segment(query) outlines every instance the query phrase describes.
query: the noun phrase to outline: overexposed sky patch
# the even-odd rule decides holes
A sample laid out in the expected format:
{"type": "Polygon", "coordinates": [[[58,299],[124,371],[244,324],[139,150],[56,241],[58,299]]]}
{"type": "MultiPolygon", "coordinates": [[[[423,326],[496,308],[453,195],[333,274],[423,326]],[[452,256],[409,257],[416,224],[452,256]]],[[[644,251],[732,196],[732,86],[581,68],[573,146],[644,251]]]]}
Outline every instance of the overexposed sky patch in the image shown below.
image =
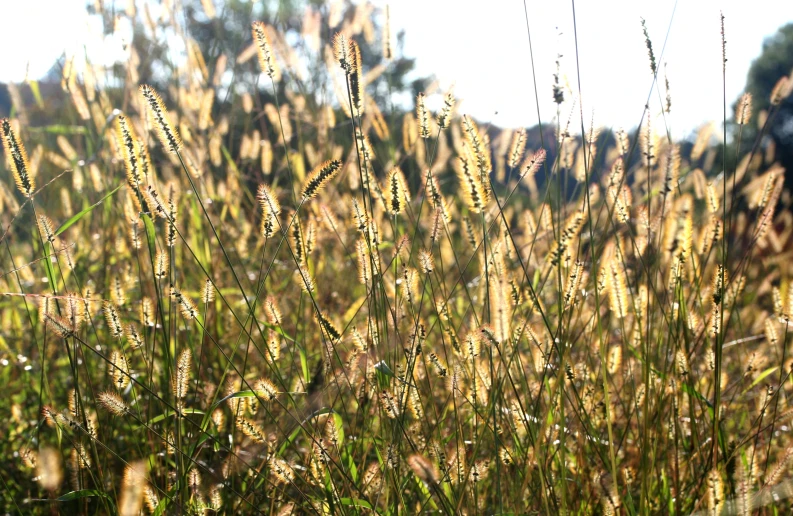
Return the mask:
{"type": "MultiPolygon", "coordinates": [[[[680,138],[705,121],[721,120],[723,108],[720,27],[720,10],[725,14],[728,63],[726,89],[728,108],[743,91],[750,62],[760,54],[763,40],[793,18],[789,3],[776,0],[737,1],[679,0],[676,10],[674,0],[585,0],[575,2],[582,98],[587,126],[593,110],[597,125],[631,127],[638,125],[652,81],[640,20],[645,19],[662,74],[666,62],[673,108],[669,122],[674,134],[680,138]],[[668,29],[668,42],[661,55],[668,29]]],[[[457,1],[403,0],[390,3],[393,26],[406,28],[405,54],[418,57],[417,68],[420,74],[435,74],[444,88],[454,85],[455,94],[463,100],[459,110],[506,127],[533,126],[538,120],[523,0],[457,1]]],[[[540,111],[543,121],[550,121],[556,116],[551,91],[557,53],[562,55],[561,68],[574,90],[578,90],[572,2],[526,0],[531,35],[540,111]]],[[[653,92],[654,112],[660,109],[658,94],[653,92]]]]}
{"type": "MultiPolygon", "coordinates": [[[[750,62],[760,54],[763,39],[793,19],[793,11],[787,2],[778,0],[679,0],[675,9],[675,0],[580,0],[575,3],[582,98],[586,124],[593,115],[598,125],[630,128],[638,125],[652,81],[639,19],[645,18],[662,75],[666,69],[672,98],[672,113],[668,121],[675,137],[684,137],[704,121],[721,120],[723,110],[719,11],[726,16],[728,66],[726,88],[728,108],[742,92],[750,62]]],[[[533,126],[539,121],[532,70],[536,77],[540,116],[545,123],[556,117],[550,92],[557,54],[562,54],[561,71],[574,91],[578,91],[572,1],[526,0],[534,57],[532,69],[523,0],[391,0],[392,31],[406,30],[404,54],[417,58],[417,75],[436,75],[443,90],[453,86],[460,103],[460,111],[504,127],[533,126]]],[[[17,51],[5,53],[0,71],[0,80],[22,81],[26,76],[40,78],[64,52],[80,54],[83,45],[91,45],[93,58],[112,62],[124,45],[123,36],[103,43],[101,21],[86,14],[84,0],[3,1],[4,36],[17,51]]],[[[651,96],[653,113],[659,111],[664,90],[651,96]]],[[[381,7],[387,2],[374,0],[381,7]]]]}

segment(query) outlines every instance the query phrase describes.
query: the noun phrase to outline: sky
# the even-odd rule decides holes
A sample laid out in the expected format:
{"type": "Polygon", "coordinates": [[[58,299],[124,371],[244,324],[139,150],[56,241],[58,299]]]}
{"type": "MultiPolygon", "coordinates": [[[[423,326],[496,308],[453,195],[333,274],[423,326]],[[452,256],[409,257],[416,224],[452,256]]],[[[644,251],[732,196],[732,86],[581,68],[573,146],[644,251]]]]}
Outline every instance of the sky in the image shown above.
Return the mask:
{"type": "MultiPolygon", "coordinates": [[[[580,0],[575,3],[580,77],[576,72],[576,50],[571,1],[526,0],[540,110],[543,121],[552,120],[556,109],[552,101],[552,84],[557,54],[562,54],[561,68],[576,93],[580,79],[586,126],[594,114],[596,125],[630,128],[638,125],[653,82],[640,21],[644,17],[661,72],[668,76],[673,107],[668,121],[676,137],[684,137],[705,121],[722,120],[723,110],[720,10],[725,17],[728,62],[726,84],[728,118],[733,101],[742,94],[751,61],[761,53],[763,40],[793,18],[791,3],[773,0],[734,1],[694,0],[675,0],[580,0]]],[[[504,127],[534,126],[538,119],[523,0],[458,1],[400,0],[390,7],[394,24],[408,28],[404,53],[419,56],[417,67],[421,73],[435,73],[444,88],[453,84],[456,95],[464,100],[459,109],[504,127]]],[[[654,112],[660,109],[658,94],[653,92],[654,112]]],[[[580,113],[576,120],[580,127],[580,113]]]]}
{"type": "MultiPolygon", "coordinates": [[[[720,12],[725,14],[728,64],[726,82],[727,110],[742,91],[750,64],[761,52],[763,39],[793,19],[793,11],[787,2],[776,0],[652,0],[580,0],[575,3],[576,35],[571,1],[524,0],[508,0],[392,0],[391,5],[392,31],[406,30],[404,54],[416,58],[417,75],[434,75],[444,90],[452,87],[460,100],[459,111],[504,127],[534,126],[539,119],[534,84],[536,77],[539,114],[544,122],[553,120],[557,112],[550,93],[558,53],[563,78],[577,94],[579,79],[586,126],[593,117],[597,126],[632,128],[638,125],[653,82],[640,21],[645,18],[661,73],[669,79],[672,109],[668,122],[675,137],[684,137],[704,122],[722,119],[723,107],[721,57],[720,12]],[[532,69],[527,31],[527,13],[534,59],[532,69]]],[[[41,77],[66,49],[72,51],[84,43],[101,48],[110,56],[123,40],[101,46],[95,21],[91,26],[82,0],[0,0],[5,20],[12,20],[3,27],[4,39],[25,52],[4,53],[0,81],[41,77]]],[[[653,90],[651,110],[658,112],[661,101],[657,90],[653,90]]],[[[375,5],[384,6],[383,0],[374,0],[375,5]]]]}

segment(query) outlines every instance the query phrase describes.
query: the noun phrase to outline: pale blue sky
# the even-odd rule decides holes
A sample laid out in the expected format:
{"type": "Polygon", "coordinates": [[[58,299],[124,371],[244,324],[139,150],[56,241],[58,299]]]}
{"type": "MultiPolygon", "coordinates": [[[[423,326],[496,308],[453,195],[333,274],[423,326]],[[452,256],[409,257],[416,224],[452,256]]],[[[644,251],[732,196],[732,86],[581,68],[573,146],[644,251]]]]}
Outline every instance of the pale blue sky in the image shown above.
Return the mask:
{"type": "MultiPolygon", "coordinates": [[[[729,106],[742,91],[750,63],[760,52],[763,39],[793,19],[790,3],[777,0],[679,0],[673,19],[674,0],[578,0],[576,9],[582,94],[585,117],[588,121],[594,108],[595,123],[611,126],[634,127],[638,122],[652,82],[639,19],[645,17],[660,65],[667,63],[673,106],[669,122],[675,136],[681,137],[706,120],[722,119],[722,91],[719,11],[726,15],[728,66],[726,89],[729,106]],[[672,18],[668,42],[661,58],[661,49],[672,18]]],[[[538,121],[530,62],[523,0],[395,0],[391,2],[393,31],[403,28],[407,31],[405,54],[416,57],[419,74],[436,74],[443,89],[453,86],[461,101],[459,110],[506,127],[532,126],[538,121]]],[[[19,51],[4,53],[0,80],[23,80],[29,62],[30,76],[42,76],[65,49],[73,52],[86,43],[97,61],[97,52],[110,61],[123,43],[122,37],[100,45],[99,26],[90,27],[83,0],[0,0],[4,23],[4,39],[19,51]]],[[[526,0],[531,27],[535,69],[542,119],[547,122],[556,115],[550,92],[557,52],[563,54],[562,69],[572,87],[578,89],[571,1],[526,0]]],[[[386,5],[382,0],[375,0],[375,5],[386,5]]],[[[653,95],[656,111],[659,100],[653,95]]]]}

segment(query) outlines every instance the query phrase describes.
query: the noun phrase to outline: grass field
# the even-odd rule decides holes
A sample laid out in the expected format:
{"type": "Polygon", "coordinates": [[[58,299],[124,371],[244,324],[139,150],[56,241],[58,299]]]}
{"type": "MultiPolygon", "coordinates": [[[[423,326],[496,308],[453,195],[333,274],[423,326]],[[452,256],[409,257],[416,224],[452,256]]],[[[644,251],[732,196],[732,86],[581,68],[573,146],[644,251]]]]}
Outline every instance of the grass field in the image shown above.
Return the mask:
{"type": "MultiPolygon", "coordinates": [[[[648,77],[649,100],[638,130],[596,128],[559,77],[544,92],[557,100],[557,117],[538,131],[489,127],[456,110],[453,92],[425,91],[404,111],[394,102],[378,102],[367,88],[393,63],[389,26],[375,27],[354,7],[316,30],[318,66],[328,81],[300,79],[304,60],[275,26],[259,22],[238,28],[250,45],[240,54],[208,58],[183,30],[187,57],[158,79],[141,76],[141,41],[124,69],[97,76],[95,68],[68,62],[63,69],[63,106],[55,112],[41,109],[38,83],[13,86],[14,108],[0,123],[5,158],[0,183],[0,385],[2,509],[17,514],[418,514],[778,514],[793,508],[789,341],[793,304],[791,216],[783,171],[762,143],[765,126],[793,84],[781,79],[770,107],[745,141],[753,101],[747,94],[721,122],[703,128],[694,142],[671,142],[665,122],[670,106],[648,37],[648,77]],[[383,42],[379,65],[364,69],[361,48],[383,42]],[[221,78],[228,68],[241,76],[231,89],[221,78]]],[[[152,33],[178,26],[175,16],[147,22],[152,33]]]]}

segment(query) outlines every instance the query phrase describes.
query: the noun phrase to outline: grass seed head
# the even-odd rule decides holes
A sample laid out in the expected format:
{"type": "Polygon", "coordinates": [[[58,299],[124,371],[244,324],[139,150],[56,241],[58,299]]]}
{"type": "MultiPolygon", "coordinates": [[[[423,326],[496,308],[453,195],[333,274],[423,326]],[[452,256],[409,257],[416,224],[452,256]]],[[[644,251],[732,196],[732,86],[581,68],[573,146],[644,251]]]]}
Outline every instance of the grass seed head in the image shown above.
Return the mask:
{"type": "Polygon", "coordinates": [[[341,162],[337,160],[329,160],[316,167],[307,178],[304,183],[302,189],[302,197],[304,201],[316,197],[317,193],[325,187],[341,169],[341,162]]]}
{"type": "Polygon", "coordinates": [[[253,39],[255,44],[261,70],[274,81],[279,81],[281,77],[280,68],[275,57],[267,32],[267,27],[263,22],[257,21],[252,23],[252,31],[253,39]]]}
{"type": "Polygon", "coordinates": [[[2,118],[0,121],[0,135],[5,152],[7,161],[11,170],[16,184],[21,193],[27,197],[31,197],[35,188],[35,180],[32,174],[26,150],[23,143],[16,134],[8,118],[2,118]]]}
{"type": "Polygon", "coordinates": [[[139,87],[140,93],[146,104],[150,119],[156,130],[163,148],[170,152],[176,153],[182,148],[183,144],[179,134],[173,126],[163,100],[157,92],[149,85],[144,84],[139,87]]]}

